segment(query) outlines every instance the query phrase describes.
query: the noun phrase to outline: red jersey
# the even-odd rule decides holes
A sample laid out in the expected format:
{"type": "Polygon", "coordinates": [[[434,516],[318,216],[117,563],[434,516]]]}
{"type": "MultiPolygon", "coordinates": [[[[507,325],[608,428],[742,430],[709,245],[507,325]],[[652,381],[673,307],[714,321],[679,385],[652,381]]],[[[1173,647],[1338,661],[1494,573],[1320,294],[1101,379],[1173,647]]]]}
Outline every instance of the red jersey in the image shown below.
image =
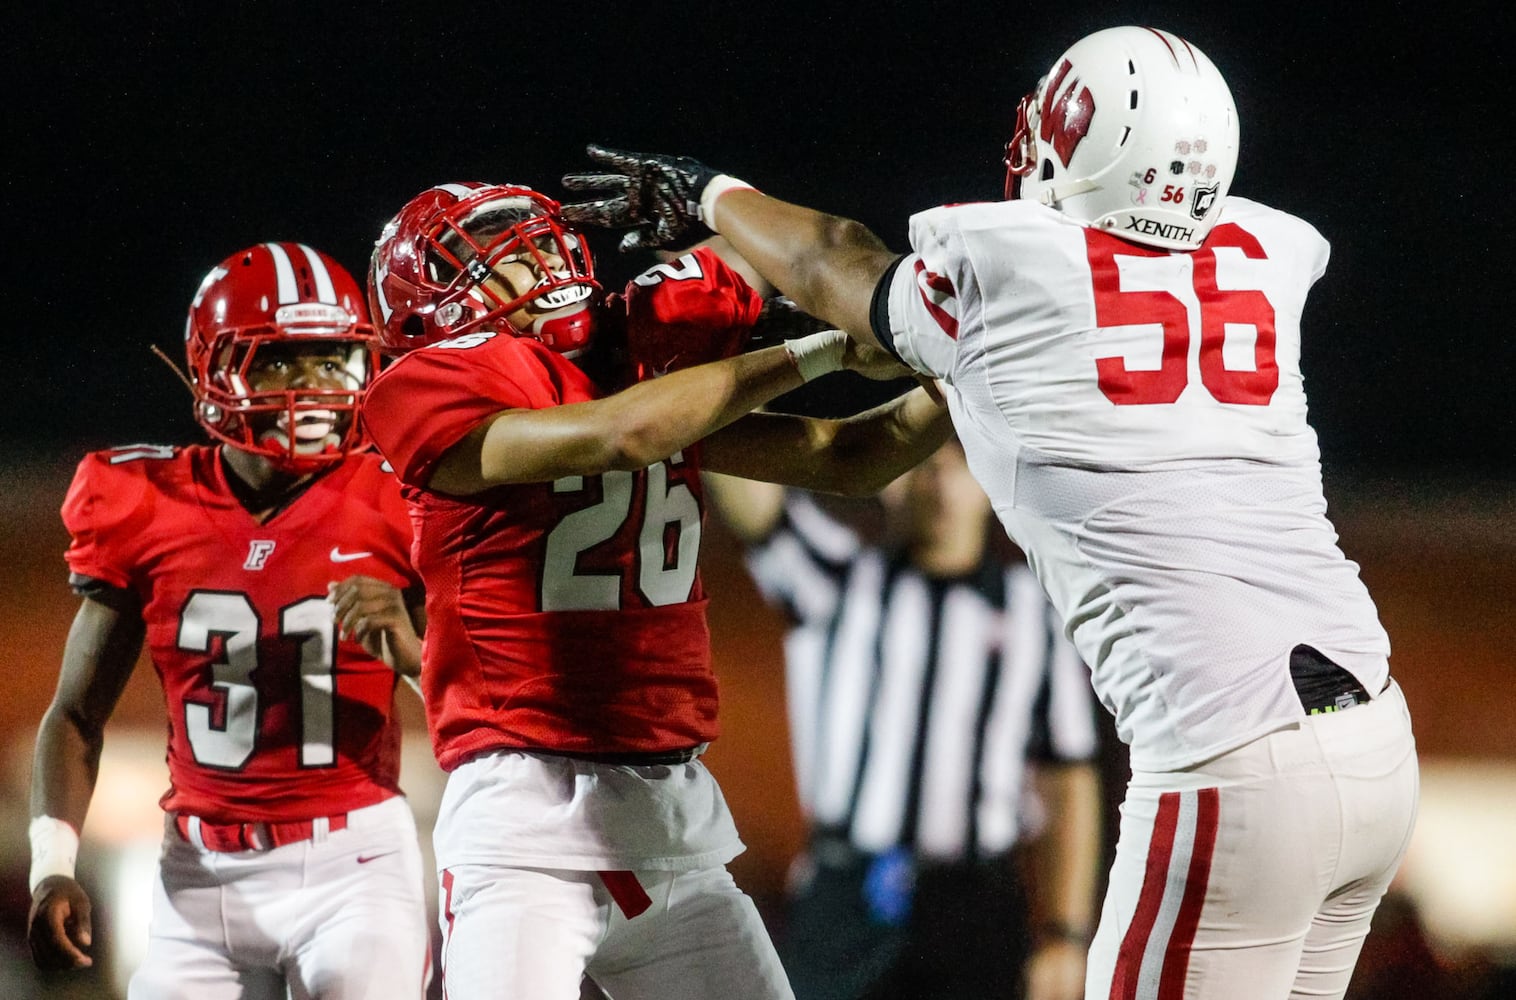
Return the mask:
{"type": "Polygon", "coordinates": [[[292,821],[349,811],[398,794],[399,732],[391,710],[398,675],[351,640],[337,641],[327,585],[358,572],[407,588],[420,583],[409,563],[410,524],[395,480],[376,453],[350,457],[311,485],[285,509],[259,525],[230,491],[217,447],[136,446],[88,454],[80,464],[61,511],[73,541],[65,557],[73,573],[135,592],[141,602],[148,648],[163,687],[168,713],[168,760],[171,782],[162,807],[219,822],[292,821]]]}
{"type": "MultiPolygon", "coordinates": [[[[414,532],[413,559],[426,584],[428,630],[424,648],[422,682],[436,757],[445,770],[493,748],[536,748],[583,752],[647,752],[688,747],[715,738],[717,702],[703,592],[697,568],[703,509],[696,448],[640,470],[495,487],[471,497],[451,498],[422,488],[441,457],[477,424],[501,410],[543,408],[595,399],[604,394],[577,365],[534,340],[476,332],[409,353],[378,378],[364,401],[365,424],[396,468],[411,508],[414,532]]],[[[682,314],[679,333],[692,347],[644,366],[650,373],[721,355],[740,343],[762,308],[758,295],[715,255],[704,249],[641,275],[611,307],[623,311],[630,348],[659,340],[670,312],[682,314]]]]}

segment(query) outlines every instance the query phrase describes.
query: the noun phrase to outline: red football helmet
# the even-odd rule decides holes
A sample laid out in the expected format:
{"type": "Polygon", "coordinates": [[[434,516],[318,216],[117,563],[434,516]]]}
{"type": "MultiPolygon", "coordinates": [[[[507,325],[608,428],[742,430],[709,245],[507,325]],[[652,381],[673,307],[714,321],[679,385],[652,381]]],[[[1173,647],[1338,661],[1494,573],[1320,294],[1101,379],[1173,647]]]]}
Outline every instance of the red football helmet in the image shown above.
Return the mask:
{"type": "Polygon", "coordinates": [[[368,285],[372,312],[379,321],[380,341],[386,351],[396,354],[483,328],[536,339],[571,358],[587,348],[593,331],[592,305],[598,286],[589,247],[559,218],[559,203],[521,186],[456,183],[431,188],[411,200],[383,229],[371,258],[368,285]],[[524,328],[511,323],[508,317],[530,304],[533,315],[524,328]],[[505,280],[501,269],[514,264],[526,265],[515,282],[505,280]],[[522,288],[522,274],[530,274],[531,287],[522,288]]]}
{"type": "Polygon", "coordinates": [[[362,292],[353,277],[330,257],[302,243],[260,243],[227,258],[205,276],[190,306],[185,333],[188,368],[195,399],[195,417],[212,436],[245,451],[266,457],[279,468],[307,472],[342,459],[367,445],[357,413],[362,397],[379,366],[378,337],[368,320],[362,292]],[[265,364],[271,351],[314,345],[329,349],[341,359],[341,371],[332,379],[341,385],[297,385],[273,390],[257,390],[250,377],[262,351],[265,364]]]}

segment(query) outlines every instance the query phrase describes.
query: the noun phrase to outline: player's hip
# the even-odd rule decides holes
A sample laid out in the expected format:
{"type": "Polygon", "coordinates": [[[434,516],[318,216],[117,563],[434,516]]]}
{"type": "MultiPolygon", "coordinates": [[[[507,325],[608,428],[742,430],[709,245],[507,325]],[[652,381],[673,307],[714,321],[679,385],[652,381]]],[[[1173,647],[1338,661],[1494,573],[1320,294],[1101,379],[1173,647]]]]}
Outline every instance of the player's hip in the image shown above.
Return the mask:
{"type": "Polygon", "coordinates": [[[252,880],[279,883],[286,875],[302,886],[317,877],[347,878],[350,869],[370,869],[379,858],[393,858],[420,873],[420,851],[414,818],[407,800],[399,795],[346,812],[292,823],[212,823],[190,814],[166,813],[161,863],[164,883],[172,889],[252,880]]]}

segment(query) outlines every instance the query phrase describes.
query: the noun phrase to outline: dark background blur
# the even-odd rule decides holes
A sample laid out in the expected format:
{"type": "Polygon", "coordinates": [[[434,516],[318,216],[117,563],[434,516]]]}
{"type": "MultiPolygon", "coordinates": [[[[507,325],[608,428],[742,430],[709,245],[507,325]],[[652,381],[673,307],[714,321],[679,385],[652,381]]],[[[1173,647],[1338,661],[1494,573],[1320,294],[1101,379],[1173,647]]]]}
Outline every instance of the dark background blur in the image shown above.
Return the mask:
{"type": "MultiPolygon", "coordinates": [[[[1328,467],[1435,479],[1512,475],[1505,387],[1514,358],[1506,313],[1512,264],[1510,172],[1516,148],[1502,52],[1516,20],[1507,4],[1437,5],[1384,3],[840,4],[770,0],[760,3],[42,5],[5,25],[5,214],[11,233],[0,248],[12,312],[0,359],[13,384],[0,405],[0,446],[27,451],[194,438],[185,391],[146,348],[155,342],[179,357],[184,310],[201,276],[224,256],[262,239],[299,239],[326,250],[361,278],[380,225],[419,189],[446,180],[513,181],[559,195],[558,176],[583,166],[586,141],[692,154],[781,196],[862,219],[901,249],[909,213],[941,203],[998,197],[1016,102],[1075,38],[1113,23],[1149,23],[1179,32],[1210,55],[1231,82],[1242,123],[1242,158],[1233,190],[1306,217],[1333,243],[1333,260],[1306,316],[1304,369],[1328,467]]],[[[647,261],[618,259],[608,237],[595,243],[612,277],[627,278],[647,261]]]]}
{"type": "MultiPolygon", "coordinates": [[[[260,240],[301,240],[331,253],[361,280],[381,224],[420,189],[445,180],[512,181],[559,196],[558,176],[583,167],[586,141],[694,155],[779,196],[858,218],[903,250],[908,214],[945,202],[999,198],[1016,102],[1074,39],[1115,23],[1150,24],[1178,32],[1211,56],[1231,83],[1241,119],[1242,155],[1233,191],[1305,217],[1333,243],[1332,262],[1306,310],[1303,365],[1334,518],[1379,605],[1394,646],[1393,664],[1415,713],[1427,784],[1421,825],[1391,929],[1375,932],[1359,980],[1361,997],[1479,995],[1422,985],[1441,969],[1484,982],[1498,963],[1516,965],[1516,853],[1516,726],[1509,660],[1516,638],[1510,575],[1516,567],[1516,476],[1506,387],[1515,361],[1507,309],[1513,283],[1511,172],[1516,147],[1507,53],[1516,18],[1506,4],[1311,3],[908,4],[771,1],[755,4],[53,4],[0,26],[5,297],[15,308],[0,341],[0,584],[0,660],[22,679],[0,706],[1,920],[0,995],[33,995],[15,935],[25,908],[24,798],[30,739],[51,691],[74,600],[66,588],[57,504],[82,452],[123,443],[198,441],[186,391],[148,348],[155,343],[181,362],[184,311],[203,274],[225,256],[260,240]],[[1423,910],[1436,948],[1420,948],[1423,910]]],[[[704,562],[726,732],[710,756],[751,848],[732,868],[770,913],[800,836],[783,733],[778,617],[757,602],[732,541],[713,526],[704,562]]],[[[161,757],[162,701],[150,669],[137,670],[106,744],[138,762],[102,784],[86,830],[86,854],[114,858],[143,833],[149,871],[161,757]]],[[[408,785],[424,831],[436,791],[417,706],[406,703],[408,785]]],[[[616,287],[649,261],[616,255],[613,236],[591,234],[607,286],[616,287]]]]}

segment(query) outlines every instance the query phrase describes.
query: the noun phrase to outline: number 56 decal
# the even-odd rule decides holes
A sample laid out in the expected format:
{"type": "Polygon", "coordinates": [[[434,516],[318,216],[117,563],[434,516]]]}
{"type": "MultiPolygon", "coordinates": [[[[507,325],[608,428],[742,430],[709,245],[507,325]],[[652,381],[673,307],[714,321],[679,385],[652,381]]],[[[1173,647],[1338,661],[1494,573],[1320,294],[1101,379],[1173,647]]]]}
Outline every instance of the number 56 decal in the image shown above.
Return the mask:
{"type": "MultiPolygon", "coordinates": [[[[1275,310],[1262,291],[1255,289],[1219,289],[1216,279],[1216,247],[1238,248],[1248,259],[1263,260],[1267,257],[1255,237],[1230,222],[1213,230],[1203,247],[1191,253],[1194,288],[1199,304],[1200,332],[1199,369],[1203,386],[1220,403],[1267,406],[1280,383],[1275,353],[1275,310]],[[1227,324],[1252,326],[1256,331],[1253,370],[1232,370],[1224,366],[1223,349],[1227,324]]],[[[1166,291],[1126,291],[1121,288],[1117,257],[1164,257],[1164,252],[1130,244],[1095,230],[1085,230],[1093,284],[1096,321],[1099,327],[1161,325],[1164,345],[1158,370],[1130,370],[1121,356],[1096,358],[1099,388],[1116,405],[1166,404],[1175,402],[1187,386],[1191,323],[1188,305],[1166,291]]]]}

